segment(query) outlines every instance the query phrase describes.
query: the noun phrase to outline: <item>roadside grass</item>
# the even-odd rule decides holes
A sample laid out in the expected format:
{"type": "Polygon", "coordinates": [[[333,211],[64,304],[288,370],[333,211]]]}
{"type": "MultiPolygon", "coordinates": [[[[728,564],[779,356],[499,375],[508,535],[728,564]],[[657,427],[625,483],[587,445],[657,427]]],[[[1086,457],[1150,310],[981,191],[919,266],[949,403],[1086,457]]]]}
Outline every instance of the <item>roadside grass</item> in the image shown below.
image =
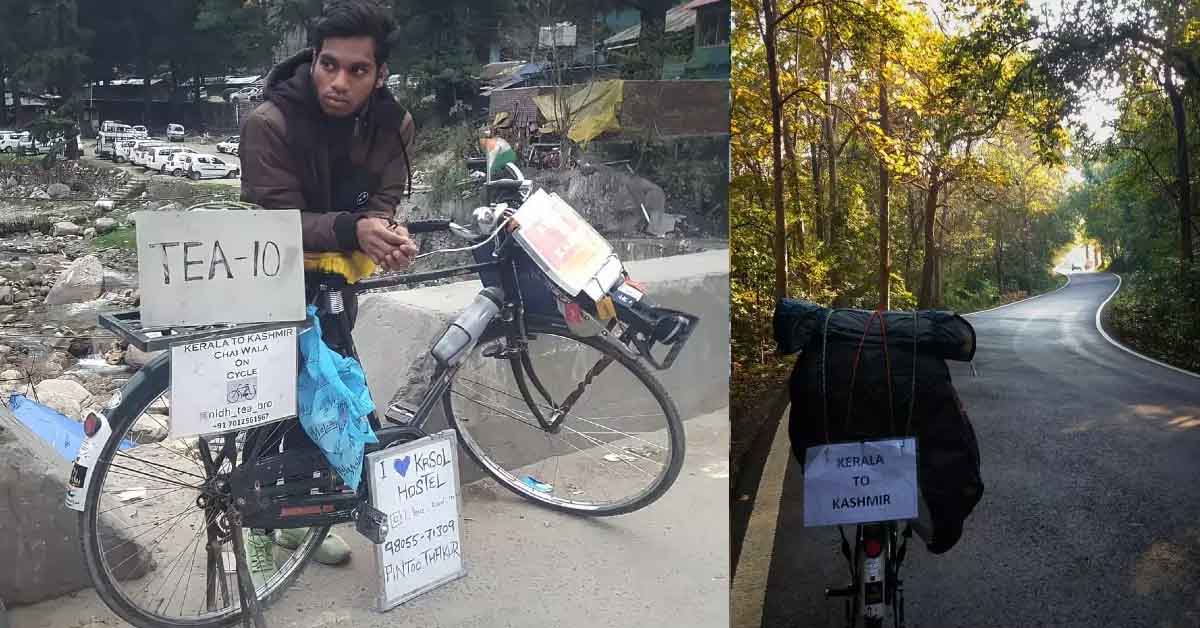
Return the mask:
{"type": "Polygon", "coordinates": [[[1152,270],[1122,273],[1122,283],[1119,291],[1102,313],[1102,326],[1120,342],[1147,356],[1192,372],[1200,373],[1200,315],[1200,302],[1188,297],[1188,293],[1197,294],[1200,289],[1200,271],[1182,280],[1177,272],[1152,270]],[[1195,283],[1189,291],[1183,284],[1188,281],[1195,283]]]}
{"type": "Polygon", "coordinates": [[[90,241],[95,249],[109,249],[113,248],[130,251],[136,250],[136,228],[132,227],[122,227],[98,236],[90,241]]]}

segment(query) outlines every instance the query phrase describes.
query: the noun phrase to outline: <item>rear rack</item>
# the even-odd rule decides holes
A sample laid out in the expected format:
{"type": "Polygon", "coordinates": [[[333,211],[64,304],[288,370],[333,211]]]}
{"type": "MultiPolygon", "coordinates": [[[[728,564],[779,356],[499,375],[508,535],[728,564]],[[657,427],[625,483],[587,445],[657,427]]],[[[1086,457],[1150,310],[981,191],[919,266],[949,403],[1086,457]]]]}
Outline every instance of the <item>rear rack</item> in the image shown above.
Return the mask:
{"type": "Polygon", "coordinates": [[[176,327],[172,326],[144,328],[141,323],[139,309],[119,312],[101,313],[98,320],[100,326],[112,332],[140,350],[147,352],[162,350],[175,345],[258,332],[264,332],[291,327],[306,329],[310,326],[307,320],[301,321],[176,327]]]}

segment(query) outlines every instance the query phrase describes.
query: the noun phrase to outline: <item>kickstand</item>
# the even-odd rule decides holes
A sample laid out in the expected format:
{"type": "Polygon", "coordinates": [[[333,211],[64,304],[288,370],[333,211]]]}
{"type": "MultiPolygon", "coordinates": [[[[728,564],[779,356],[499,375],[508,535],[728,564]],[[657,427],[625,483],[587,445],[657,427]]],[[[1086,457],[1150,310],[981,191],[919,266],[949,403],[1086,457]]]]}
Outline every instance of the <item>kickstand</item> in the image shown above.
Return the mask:
{"type": "Polygon", "coordinates": [[[243,528],[239,525],[232,528],[233,547],[236,561],[238,591],[243,612],[242,625],[246,628],[267,628],[264,616],[258,601],[245,553],[245,544],[243,536],[243,528]]]}

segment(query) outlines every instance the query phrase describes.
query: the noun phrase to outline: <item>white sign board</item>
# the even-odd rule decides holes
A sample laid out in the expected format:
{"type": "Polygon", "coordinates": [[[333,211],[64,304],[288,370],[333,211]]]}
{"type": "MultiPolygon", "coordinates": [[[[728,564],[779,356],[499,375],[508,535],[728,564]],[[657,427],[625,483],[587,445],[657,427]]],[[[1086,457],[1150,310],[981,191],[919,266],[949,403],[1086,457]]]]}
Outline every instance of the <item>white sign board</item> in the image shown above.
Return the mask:
{"type": "Polygon", "coordinates": [[[462,534],[459,507],[459,481],[456,454],[456,438],[454,430],[445,430],[434,435],[367,455],[367,473],[372,505],[385,515],[389,529],[384,542],[375,547],[380,586],[378,610],[387,610],[466,574],[462,553],[462,534]]]}
{"type": "Polygon", "coordinates": [[[288,321],[299,321],[305,318],[302,235],[299,210],[231,211],[143,211],[136,214],[141,323],[145,327],[175,326],[288,321]]]}
{"type": "Polygon", "coordinates": [[[296,415],[297,361],[297,327],[286,327],[278,329],[171,346],[171,383],[170,434],[171,438],[246,429],[296,415]]]}
{"type": "Polygon", "coordinates": [[[908,438],[815,446],[807,449],[804,470],[804,526],[811,527],[912,519],[917,517],[918,484],[917,479],[917,448],[915,438],[908,438]]]}

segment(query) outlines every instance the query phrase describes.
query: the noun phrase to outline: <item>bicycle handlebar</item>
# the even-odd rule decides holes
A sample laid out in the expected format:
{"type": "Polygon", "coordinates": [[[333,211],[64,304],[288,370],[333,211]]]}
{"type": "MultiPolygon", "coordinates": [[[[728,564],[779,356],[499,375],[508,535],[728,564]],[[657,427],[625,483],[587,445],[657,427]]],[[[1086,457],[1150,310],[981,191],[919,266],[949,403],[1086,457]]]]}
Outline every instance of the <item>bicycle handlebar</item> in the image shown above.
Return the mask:
{"type": "Polygon", "coordinates": [[[439,231],[446,231],[450,230],[451,220],[447,219],[425,219],[407,222],[406,227],[410,234],[428,233],[439,231]]]}

